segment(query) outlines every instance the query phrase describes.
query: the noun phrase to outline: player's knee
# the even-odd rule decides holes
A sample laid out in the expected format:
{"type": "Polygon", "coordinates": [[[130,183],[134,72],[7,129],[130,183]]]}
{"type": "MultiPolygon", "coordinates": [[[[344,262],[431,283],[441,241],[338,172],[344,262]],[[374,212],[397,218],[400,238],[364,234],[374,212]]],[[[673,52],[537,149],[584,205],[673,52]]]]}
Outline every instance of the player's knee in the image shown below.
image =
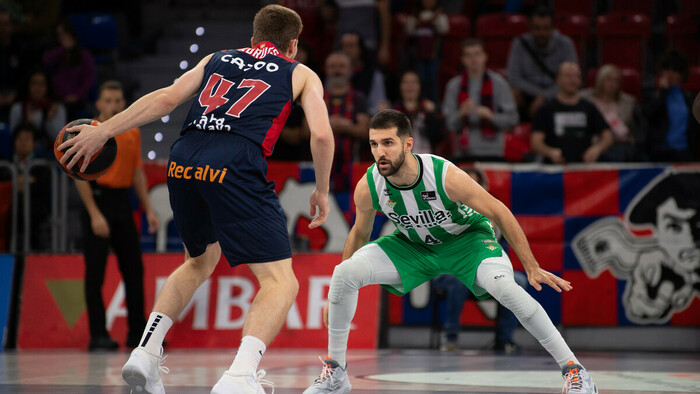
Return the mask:
{"type": "Polygon", "coordinates": [[[537,311],[538,305],[537,301],[512,279],[503,282],[501,294],[498,300],[502,305],[510,310],[517,316],[519,320],[528,320],[537,311]]]}
{"type": "Polygon", "coordinates": [[[329,301],[333,303],[339,302],[345,293],[356,291],[363,286],[366,281],[367,272],[362,263],[357,259],[352,258],[347,260],[335,267],[331,280],[329,292],[329,301]]]}

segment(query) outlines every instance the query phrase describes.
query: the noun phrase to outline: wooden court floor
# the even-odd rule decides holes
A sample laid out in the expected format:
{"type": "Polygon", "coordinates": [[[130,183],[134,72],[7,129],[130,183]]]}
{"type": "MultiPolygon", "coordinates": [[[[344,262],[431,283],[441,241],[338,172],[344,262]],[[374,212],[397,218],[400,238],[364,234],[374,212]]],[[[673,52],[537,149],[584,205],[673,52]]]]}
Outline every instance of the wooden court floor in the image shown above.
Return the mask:
{"type": "MultiPolygon", "coordinates": [[[[562,381],[559,371],[553,360],[544,352],[523,351],[509,356],[487,351],[468,350],[449,353],[444,353],[434,350],[403,350],[350,351],[348,357],[348,370],[355,393],[560,393],[562,381]]],[[[60,351],[25,351],[0,353],[0,393],[128,393],[119,373],[129,353],[96,353],[60,351]]],[[[671,353],[618,353],[576,353],[580,360],[592,374],[601,393],[616,394],[645,393],[700,393],[700,355],[671,353]]],[[[164,378],[166,393],[207,394],[232,360],[235,349],[215,350],[174,350],[169,352],[165,365],[171,370],[164,378]]],[[[319,350],[283,350],[271,349],[265,355],[261,367],[267,371],[266,378],[274,382],[276,394],[300,393],[309,385],[320,371],[319,350]]]]}

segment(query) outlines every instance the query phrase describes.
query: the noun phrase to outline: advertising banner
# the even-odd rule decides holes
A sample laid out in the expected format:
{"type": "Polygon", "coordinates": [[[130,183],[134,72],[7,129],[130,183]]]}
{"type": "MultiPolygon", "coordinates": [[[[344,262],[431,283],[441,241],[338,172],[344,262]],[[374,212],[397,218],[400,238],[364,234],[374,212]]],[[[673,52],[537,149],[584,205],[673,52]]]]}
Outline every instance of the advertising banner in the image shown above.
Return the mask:
{"type": "MultiPolygon", "coordinates": [[[[18,343],[18,348],[87,348],[89,337],[83,284],[84,264],[82,255],[30,255],[26,259],[18,343]]],[[[223,257],[210,279],[201,286],[166,337],[169,348],[203,348],[238,347],[243,322],[258,286],[256,279],[247,266],[241,266],[231,269],[223,257]]],[[[304,254],[295,256],[293,266],[300,285],[299,293],[287,317],[286,323],[272,344],[275,348],[325,348],[327,344],[327,331],[322,322],[322,310],[326,303],[328,288],[333,269],[340,259],[339,254],[304,254]]],[[[107,313],[107,328],[111,336],[122,345],[126,337],[126,319],[125,294],[115,257],[111,255],[108,260],[103,296],[107,313]]],[[[371,286],[360,292],[359,304],[361,308],[353,321],[352,331],[363,333],[351,335],[349,348],[373,348],[377,347],[379,290],[377,286],[371,286]]],[[[168,275],[183,262],[183,254],[144,254],[144,275],[146,310],[151,311],[157,293],[162,287],[168,275]]]]}

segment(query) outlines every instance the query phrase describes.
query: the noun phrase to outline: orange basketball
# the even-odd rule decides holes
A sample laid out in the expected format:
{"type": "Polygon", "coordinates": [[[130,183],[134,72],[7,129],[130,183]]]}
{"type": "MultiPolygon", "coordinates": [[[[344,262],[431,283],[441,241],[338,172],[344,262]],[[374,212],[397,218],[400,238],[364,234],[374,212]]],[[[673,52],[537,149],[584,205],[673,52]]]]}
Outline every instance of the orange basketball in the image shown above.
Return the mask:
{"type": "Polygon", "coordinates": [[[115,160],[117,151],[117,144],[115,138],[109,138],[101,149],[92,156],[85,172],[79,171],[83,164],[84,158],[81,158],[71,169],[65,166],[70,162],[71,158],[67,159],[65,164],[60,163],[61,158],[64,156],[64,152],[58,150],[58,146],[64,142],[76,136],[80,132],[68,132],[67,129],[74,126],[86,124],[95,126],[99,124],[98,120],[88,119],[79,119],[73,121],[68,124],[61,130],[56,139],[54,145],[54,153],[56,158],[64,171],[70,176],[75,179],[82,180],[94,180],[105,174],[109,169],[115,160]]]}

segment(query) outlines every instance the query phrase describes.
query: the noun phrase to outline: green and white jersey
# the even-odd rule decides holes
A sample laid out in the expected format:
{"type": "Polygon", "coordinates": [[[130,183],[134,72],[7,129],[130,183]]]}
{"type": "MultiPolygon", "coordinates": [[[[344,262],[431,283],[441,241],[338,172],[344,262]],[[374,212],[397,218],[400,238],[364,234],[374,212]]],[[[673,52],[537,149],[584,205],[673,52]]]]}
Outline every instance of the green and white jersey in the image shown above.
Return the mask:
{"type": "Polygon", "coordinates": [[[493,231],[490,221],[484,216],[462,203],[450,200],[444,188],[444,184],[448,168],[451,163],[445,159],[431,154],[414,154],[417,160],[419,175],[413,184],[406,186],[396,186],[380,174],[375,164],[369,167],[366,174],[374,209],[381,212],[390,219],[401,233],[413,242],[428,245],[440,244],[473,229],[493,231]]]}

